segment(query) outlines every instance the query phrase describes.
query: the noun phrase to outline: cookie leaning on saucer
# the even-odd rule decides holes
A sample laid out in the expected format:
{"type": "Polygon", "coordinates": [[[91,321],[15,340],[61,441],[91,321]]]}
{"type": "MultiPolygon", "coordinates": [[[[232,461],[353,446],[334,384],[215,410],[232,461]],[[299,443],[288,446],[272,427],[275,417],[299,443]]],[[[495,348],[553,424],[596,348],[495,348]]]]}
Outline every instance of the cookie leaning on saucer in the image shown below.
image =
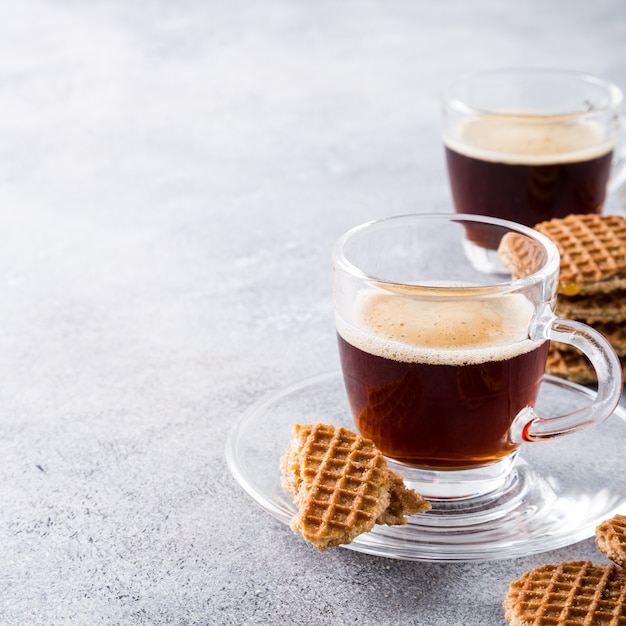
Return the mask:
{"type": "Polygon", "coordinates": [[[626,567],[626,516],[618,514],[613,517],[601,523],[596,529],[596,545],[608,558],[622,567],[626,567]]]}
{"type": "Polygon", "coordinates": [[[326,424],[294,425],[292,442],[281,460],[281,481],[283,488],[293,496],[298,509],[290,524],[293,532],[301,532],[305,539],[322,551],[332,546],[350,543],[357,536],[372,529],[375,524],[401,525],[407,522],[406,516],[430,510],[431,506],[422,496],[406,488],[401,479],[390,471],[382,454],[372,442],[345,428],[326,424]]]}
{"type": "Polygon", "coordinates": [[[503,605],[506,620],[510,626],[590,626],[594,625],[619,626],[626,626],[626,573],[615,565],[595,565],[588,561],[574,561],[558,564],[547,564],[525,573],[517,580],[511,583],[503,605]]]}

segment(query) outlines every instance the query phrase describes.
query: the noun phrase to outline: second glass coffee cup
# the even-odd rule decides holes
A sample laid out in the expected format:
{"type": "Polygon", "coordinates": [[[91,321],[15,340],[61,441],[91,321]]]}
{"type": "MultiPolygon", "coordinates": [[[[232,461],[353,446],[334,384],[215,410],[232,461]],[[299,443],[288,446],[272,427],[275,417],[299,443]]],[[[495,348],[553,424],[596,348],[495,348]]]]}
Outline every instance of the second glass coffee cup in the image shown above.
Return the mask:
{"type": "Polygon", "coordinates": [[[615,84],[581,72],[535,69],[505,69],[472,73],[459,77],[448,86],[443,95],[443,138],[450,184],[456,212],[489,215],[533,226],[542,221],[577,213],[601,213],[608,188],[617,188],[626,178],[626,165],[620,151],[620,125],[622,114],[622,93],[615,84]]]}
{"type": "Polygon", "coordinates": [[[551,241],[533,229],[512,222],[481,216],[449,214],[416,214],[376,221],[354,228],[339,239],[333,250],[335,316],[344,382],[357,430],[380,448],[393,470],[427,498],[475,498],[504,488],[521,445],[554,438],[608,419],[618,404],[622,389],[621,365],[614,351],[605,339],[593,329],[577,322],[555,318],[553,311],[559,272],[559,251],[551,241]],[[534,408],[542,383],[550,340],[557,340],[582,350],[595,368],[598,379],[597,395],[591,405],[562,416],[539,416],[534,408]],[[468,260],[468,244],[478,239],[492,242],[496,249],[512,237],[521,238],[533,266],[528,276],[515,280],[502,265],[497,273],[484,271],[468,260]]]}

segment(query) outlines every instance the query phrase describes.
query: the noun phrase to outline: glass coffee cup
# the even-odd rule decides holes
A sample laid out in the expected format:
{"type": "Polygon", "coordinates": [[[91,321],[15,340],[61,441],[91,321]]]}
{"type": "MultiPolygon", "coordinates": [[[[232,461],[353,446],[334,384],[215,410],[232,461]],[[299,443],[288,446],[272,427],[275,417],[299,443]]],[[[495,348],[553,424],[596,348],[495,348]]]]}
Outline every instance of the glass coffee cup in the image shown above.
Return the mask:
{"type": "Polygon", "coordinates": [[[559,274],[559,254],[555,244],[532,228],[497,218],[454,214],[412,214],[370,222],[346,232],[333,248],[335,320],[344,382],[356,429],[380,448],[391,467],[411,486],[430,499],[481,497],[502,488],[512,471],[521,446],[561,436],[600,423],[614,412],[622,393],[621,364],[608,342],[592,328],[577,322],[556,318],[553,312],[559,274]],[[597,394],[591,404],[561,416],[539,416],[533,409],[542,384],[550,339],[575,346],[589,358],[598,376],[597,394]],[[495,248],[510,236],[521,237],[534,264],[531,274],[514,280],[504,266],[486,272],[468,260],[468,244],[478,239],[492,242],[495,248]]]}
{"type": "Polygon", "coordinates": [[[480,214],[507,219],[530,226],[542,221],[575,213],[601,213],[608,189],[616,189],[626,178],[624,158],[620,154],[619,137],[622,112],[622,94],[617,85],[583,73],[540,69],[504,69],[467,74],[453,81],[443,93],[443,139],[450,185],[455,208],[458,213],[480,214]]]}

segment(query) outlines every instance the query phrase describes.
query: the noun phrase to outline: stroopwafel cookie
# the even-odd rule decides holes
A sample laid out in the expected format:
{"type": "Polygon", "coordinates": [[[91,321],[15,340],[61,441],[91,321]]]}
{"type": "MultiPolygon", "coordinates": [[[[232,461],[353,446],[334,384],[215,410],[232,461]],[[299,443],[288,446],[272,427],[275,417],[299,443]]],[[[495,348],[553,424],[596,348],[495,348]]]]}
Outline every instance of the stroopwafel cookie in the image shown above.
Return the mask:
{"type": "Polygon", "coordinates": [[[613,517],[601,523],[596,529],[596,544],[599,550],[603,552],[610,559],[622,567],[626,567],[626,516],[618,514],[613,517]]]}
{"type": "Polygon", "coordinates": [[[406,516],[429,510],[431,506],[422,496],[406,488],[402,480],[390,471],[383,456],[372,442],[345,428],[326,424],[294,425],[292,442],[281,460],[281,482],[286,491],[292,494],[298,510],[289,524],[294,532],[301,532],[305,539],[322,551],[329,547],[352,542],[357,536],[372,529],[376,523],[397,525],[406,523],[406,516]]]}
{"type": "Polygon", "coordinates": [[[588,296],[574,296],[570,297],[562,296],[557,298],[555,313],[560,317],[583,321],[588,324],[603,323],[621,323],[626,322],[626,291],[619,291],[588,296]]]}
{"type": "Polygon", "coordinates": [[[509,271],[514,279],[518,279],[532,274],[536,272],[545,264],[547,254],[544,247],[535,240],[526,235],[515,232],[507,232],[499,243],[497,252],[500,260],[505,268],[509,271]]]}
{"type": "Polygon", "coordinates": [[[503,605],[505,616],[510,626],[626,626],[626,573],[615,565],[595,565],[588,561],[573,561],[554,565],[546,564],[524,574],[517,580],[511,583],[503,605]]]}
{"type": "Polygon", "coordinates": [[[550,238],[556,245],[560,252],[559,294],[570,296],[581,294],[588,295],[600,293],[607,293],[626,288],[626,218],[617,215],[573,214],[563,218],[556,218],[536,225],[535,229],[550,238]]]}

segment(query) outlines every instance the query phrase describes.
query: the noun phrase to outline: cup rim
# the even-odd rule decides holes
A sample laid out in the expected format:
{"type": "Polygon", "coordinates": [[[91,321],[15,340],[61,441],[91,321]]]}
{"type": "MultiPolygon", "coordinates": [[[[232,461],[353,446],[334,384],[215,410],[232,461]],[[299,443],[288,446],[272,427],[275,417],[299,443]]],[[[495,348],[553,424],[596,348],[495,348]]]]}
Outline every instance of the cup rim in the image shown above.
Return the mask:
{"type": "Polygon", "coordinates": [[[499,117],[524,118],[531,120],[538,121],[543,118],[550,122],[560,118],[564,119],[573,119],[613,110],[619,110],[623,102],[623,92],[615,83],[586,72],[571,70],[551,68],[511,67],[467,72],[456,77],[445,86],[442,92],[442,99],[445,108],[453,109],[465,115],[498,115],[499,117]],[[476,78],[503,75],[511,76],[516,74],[540,77],[546,77],[550,75],[574,79],[600,87],[606,90],[608,96],[606,106],[593,106],[586,110],[566,111],[557,114],[509,112],[497,109],[481,108],[469,105],[460,98],[453,95],[454,88],[476,78]]]}
{"type": "Polygon", "coordinates": [[[547,237],[533,228],[509,220],[481,215],[437,212],[429,213],[407,213],[371,220],[351,228],[338,238],[333,246],[332,255],[334,266],[358,280],[375,283],[389,288],[410,286],[422,289],[430,295],[443,297],[450,296],[456,299],[463,297],[471,298],[492,294],[522,291],[543,282],[551,275],[558,276],[560,264],[560,254],[556,245],[547,237]],[[537,271],[521,278],[499,281],[488,285],[464,286],[462,290],[454,286],[434,286],[430,284],[413,283],[408,284],[391,280],[365,272],[346,258],[344,251],[347,243],[368,230],[387,224],[399,223],[411,221],[434,222],[438,221],[479,223],[497,226],[525,235],[539,242],[548,252],[547,262],[537,271]]]}

